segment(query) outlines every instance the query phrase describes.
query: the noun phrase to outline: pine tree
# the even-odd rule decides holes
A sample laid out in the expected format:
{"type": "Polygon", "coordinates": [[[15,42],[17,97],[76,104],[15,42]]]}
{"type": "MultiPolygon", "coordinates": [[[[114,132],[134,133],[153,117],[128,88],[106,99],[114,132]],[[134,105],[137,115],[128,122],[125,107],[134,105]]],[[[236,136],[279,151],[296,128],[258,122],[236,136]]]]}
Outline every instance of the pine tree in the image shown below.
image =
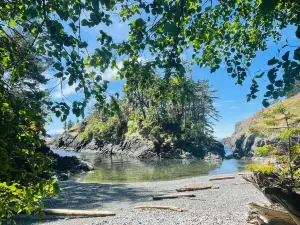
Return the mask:
{"type": "Polygon", "coordinates": [[[64,131],[68,130],[67,129],[67,122],[65,120],[63,127],[64,131]]]}
{"type": "Polygon", "coordinates": [[[69,119],[67,124],[67,128],[68,130],[72,128],[74,126],[74,122],[70,119],[69,119]]]}

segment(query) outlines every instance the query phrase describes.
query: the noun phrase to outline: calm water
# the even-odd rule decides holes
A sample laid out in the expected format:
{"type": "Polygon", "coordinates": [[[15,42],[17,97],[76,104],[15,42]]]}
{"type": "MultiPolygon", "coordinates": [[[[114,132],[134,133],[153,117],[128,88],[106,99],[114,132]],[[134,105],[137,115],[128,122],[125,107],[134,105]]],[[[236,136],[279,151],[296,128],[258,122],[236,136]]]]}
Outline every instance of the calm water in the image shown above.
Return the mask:
{"type": "Polygon", "coordinates": [[[121,183],[130,182],[153,181],[172,180],[198,176],[212,174],[223,174],[245,171],[245,165],[252,162],[232,159],[219,162],[211,161],[205,161],[197,159],[189,160],[184,159],[180,160],[176,159],[167,159],[142,161],[137,159],[124,157],[119,157],[115,156],[111,157],[105,157],[98,155],[89,153],[80,153],[56,151],[55,152],[61,155],[70,155],[68,156],[76,155],[85,160],[93,163],[95,168],[92,172],[76,177],[80,182],[92,182],[97,183],[106,182],[121,183]]]}

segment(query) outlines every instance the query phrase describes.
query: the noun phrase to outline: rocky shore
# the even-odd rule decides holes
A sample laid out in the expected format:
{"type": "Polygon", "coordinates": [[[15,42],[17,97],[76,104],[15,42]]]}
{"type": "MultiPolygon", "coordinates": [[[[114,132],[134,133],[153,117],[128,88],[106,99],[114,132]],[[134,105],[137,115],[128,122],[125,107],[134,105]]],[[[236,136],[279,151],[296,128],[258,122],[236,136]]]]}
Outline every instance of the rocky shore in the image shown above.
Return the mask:
{"type": "Polygon", "coordinates": [[[56,198],[50,199],[45,202],[45,207],[52,208],[85,209],[96,210],[94,209],[114,211],[117,215],[112,217],[96,218],[78,218],[74,219],[68,218],[60,219],[54,218],[46,220],[40,221],[29,219],[16,221],[20,225],[69,225],[136,225],[140,224],[147,225],[165,225],[169,224],[190,225],[247,225],[246,216],[248,209],[248,204],[252,202],[261,203],[267,203],[267,199],[252,184],[248,183],[238,175],[234,173],[235,179],[229,180],[209,181],[210,176],[204,176],[172,181],[156,182],[149,182],[125,184],[105,184],[79,183],[71,180],[60,183],[64,191],[56,198]],[[190,192],[197,196],[193,198],[189,198],[169,199],[153,202],[152,195],[172,194],[176,193],[175,189],[186,186],[187,185],[210,185],[219,186],[219,189],[214,189],[190,192]],[[184,213],[165,210],[156,210],[144,211],[134,207],[149,204],[175,206],[185,209],[184,213]]]}
{"type": "Polygon", "coordinates": [[[224,158],[225,154],[224,145],[221,143],[211,138],[205,145],[199,146],[191,145],[190,143],[188,144],[192,146],[186,146],[186,148],[180,148],[176,147],[174,143],[170,142],[162,143],[159,148],[158,152],[157,147],[152,141],[136,136],[125,136],[117,142],[113,143],[105,142],[105,140],[98,140],[94,138],[88,141],[85,141],[80,138],[80,132],[76,126],[66,132],[65,132],[48,143],[51,147],[57,149],[73,151],[78,152],[91,152],[103,155],[113,155],[126,156],[144,159],[159,157],[164,158],[191,158],[196,157],[206,159],[220,159],[224,158]],[[194,149],[198,148],[198,150],[194,152],[198,152],[201,154],[197,155],[192,153],[188,149],[194,149]]]}
{"type": "Polygon", "coordinates": [[[75,156],[61,156],[53,152],[50,148],[46,146],[43,146],[35,150],[38,152],[40,152],[53,159],[54,161],[52,165],[51,166],[58,180],[65,180],[69,179],[72,175],[83,173],[90,171],[94,169],[92,165],[88,162],[84,161],[80,159],[75,156]]]}

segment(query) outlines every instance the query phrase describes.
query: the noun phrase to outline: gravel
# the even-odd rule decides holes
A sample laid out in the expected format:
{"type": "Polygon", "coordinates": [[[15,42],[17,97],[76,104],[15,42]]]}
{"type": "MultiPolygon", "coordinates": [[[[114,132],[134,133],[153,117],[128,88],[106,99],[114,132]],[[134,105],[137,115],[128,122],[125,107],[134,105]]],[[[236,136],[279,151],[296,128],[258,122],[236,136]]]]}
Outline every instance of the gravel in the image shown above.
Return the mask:
{"type": "Polygon", "coordinates": [[[267,199],[252,185],[241,178],[239,175],[235,174],[236,179],[215,181],[209,181],[210,176],[204,176],[172,181],[154,182],[148,182],[125,184],[106,184],[78,183],[74,181],[70,181],[60,182],[64,191],[57,197],[46,201],[45,208],[89,209],[93,210],[97,209],[102,210],[114,211],[117,215],[112,217],[94,218],[66,218],[62,219],[52,218],[53,219],[46,218],[42,221],[38,221],[33,219],[17,220],[17,224],[24,225],[32,224],[55,225],[65,225],[69,224],[76,225],[135,225],[139,224],[148,225],[174,225],[180,224],[192,225],[196,224],[211,225],[241,225],[246,224],[246,216],[248,209],[248,204],[252,202],[261,203],[267,203],[267,199]],[[154,195],[177,193],[175,189],[183,187],[189,185],[210,185],[219,186],[219,189],[214,189],[195,191],[191,192],[197,197],[191,198],[168,199],[159,201],[153,201],[151,197],[154,195]],[[136,206],[148,204],[165,205],[175,206],[187,210],[183,212],[177,212],[166,210],[147,210],[135,209],[136,206]]]}

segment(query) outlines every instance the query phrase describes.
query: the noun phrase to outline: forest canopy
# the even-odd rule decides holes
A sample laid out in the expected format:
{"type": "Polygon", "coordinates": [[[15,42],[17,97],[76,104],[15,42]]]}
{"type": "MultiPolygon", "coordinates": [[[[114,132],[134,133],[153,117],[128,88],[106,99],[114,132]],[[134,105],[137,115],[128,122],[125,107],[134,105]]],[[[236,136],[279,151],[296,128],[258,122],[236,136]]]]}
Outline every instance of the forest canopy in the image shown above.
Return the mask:
{"type": "MultiPolygon", "coordinates": [[[[281,48],[279,53],[266,63],[271,67],[265,71],[251,71],[251,62],[256,56],[257,52],[267,50],[269,42],[277,42],[284,38],[281,31],[287,27],[292,27],[295,31],[295,37],[299,39],[299,2],[295,0],[282,0],[268,1],[251,0],[243,1],[232,0],[212,1],[178,0],[171,1],[163,0],[148,1],[110,0],[65,1],[47,0],[2,2],[0,8],[1,30],[1,47],[2,63],[1,74],[14,67],[13,79],[17,79],[22,76],[26,68],[22,63],[22,58],[14,60],[11,51],[6,47],[13,33],[18,32],[20,36],[25,38],[29,35],[33,38],[27,52],[37,49],[38,54],[52,58],[55,71],[54,77],[61,82],[67,81],[69,86],[78,82],[76,91],[84,93],[83,101],[74,101],[72,105],[72,112],[77,116],[83,115],[88,100],[94,95],[100,105],[106,106],[105,93],[107,86],[107,82],[102,80],[102,74],[109,68],[118,68],[117,63],[122,58],[123,70],[119,71],[120,78],[134,78],[138,60],[145,54],[151,56],[152,67],[163,71],[164,79],[168,81],[186,74],[185,62],[181,59],[183,50],[189,50],[191,54],[191,63],[201,67],[209,67],[212,73],[225,64],[228,73],[238,84],[242,84],[246,78],[251,78],[252,84],[248,99],[255,98],[259,89],[258,80],[265,77],[269,81],[263,102],[265,106],[269,105],[269,100],[276,99],[285,95],[299,78],[299,46],[291,46],[287,41],[281,48]],[[130,31],[127,39],[119,43],[100,27],[112,26],[114,16],[118,17],[120,21],[129,24],[130,31]],[[83,27],[89,29],[99,26],[98,44],[92,52],[88,51],[89,43],[81,38],[81,31],[83,27]],[[92,70],[86,67],[97,69],[92,70]]],[[[64,121],[71,109],[64,101],[51,103],[51,110],[64,121]]]]}
{"type": "MultiPolygon", "coordinates": [[[[218,120],[218,112],[214,105],[216,98],[216,91],[211,89],[208,81],[195,81],[188,77],[183,77],[169,84],[168,89],[163,96],[156,96],[161,88],[165,88],[164,79],[150,71],[151,78],[144,81],[141,77],[124,86],[124,96],[120,99],[118,94],[110,96],[110,103],[114,110],[108,111],[96,106],[95,110],[86,120],[86,125],[80,135],[82,140],[89,141],[93,138],[97,141],[108,143],[119,143],[124,136],[137,136],[153,142],[158,156],[163,151],[176,151],[176,149],[180,149],[202,158],[207,153],[205,149],[214,144],[213,137],[213,123],[218,120]]],[[[144,75],[142,67],[135,72],[140,76],[144,75]]]]}

